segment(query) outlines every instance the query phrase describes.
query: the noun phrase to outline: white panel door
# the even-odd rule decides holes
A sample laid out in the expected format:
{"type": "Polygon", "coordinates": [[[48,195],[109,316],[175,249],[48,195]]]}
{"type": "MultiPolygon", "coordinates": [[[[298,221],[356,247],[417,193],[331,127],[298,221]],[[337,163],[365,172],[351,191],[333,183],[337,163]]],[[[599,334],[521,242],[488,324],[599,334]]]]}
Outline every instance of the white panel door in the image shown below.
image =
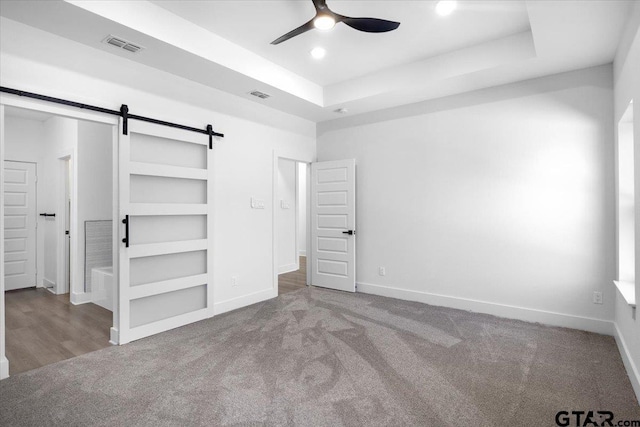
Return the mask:
{"type": "Polygon", "coordinates": [[[4,247],[5,251],[4,270],[6,291],[36,286],[36,165],[32,163],[5,161],[4,166],[5,191],[4,195],[5,211],[4,223],[5,227],[4,247]]]}
{"type": "Polygon", "coordinates": [[[355,292],[355,274],[356,270],[355,261],[355,228],[355,159],[313,163],[311,177],[311,246],[312,252],[311,281],[312,285],[350,292],[355,292]]]}
{"type": "Polygon", "coordinates": [[[212,209],[212,188],[209,176],[213,159],[206,135],[130,119],[128,126],[128,135],[123,135],[121,126],[119,142],[119,206],[121,234],[119,252],[119,294],[118,331],[121,344],[210,317],[213,312],[213,304],[211,236],[213,219],[210,213],[212,209]]]}

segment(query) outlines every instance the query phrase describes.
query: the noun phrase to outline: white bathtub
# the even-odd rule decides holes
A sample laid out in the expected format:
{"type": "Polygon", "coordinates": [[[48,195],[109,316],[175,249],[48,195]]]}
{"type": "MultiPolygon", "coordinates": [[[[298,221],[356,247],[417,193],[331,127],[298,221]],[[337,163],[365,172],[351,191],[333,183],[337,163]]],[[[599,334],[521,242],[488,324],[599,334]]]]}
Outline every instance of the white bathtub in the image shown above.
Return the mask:
{"type": "Polygon", "coordinates": [[[113,287],[113,267],[104,267],[100,268],[92,268],[92,302],[108,310],[113,311],[114,296],[113,287]]]}

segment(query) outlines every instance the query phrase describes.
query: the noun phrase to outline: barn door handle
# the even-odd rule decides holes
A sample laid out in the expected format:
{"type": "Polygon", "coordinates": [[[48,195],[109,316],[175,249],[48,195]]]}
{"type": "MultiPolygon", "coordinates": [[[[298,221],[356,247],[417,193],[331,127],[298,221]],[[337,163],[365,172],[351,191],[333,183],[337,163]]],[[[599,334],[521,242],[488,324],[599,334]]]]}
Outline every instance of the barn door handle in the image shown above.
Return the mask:
{"type": "Polygon", "coordinates": [[[129,215],[125,215],[125,219],[122,220],[122,223],[125,224],[125,238],[122,239],[122,242],[125,243],[125,247],[129,248],[129,215]]]}
{"type": "Polygon", "coordinates": [[[344,234],[353,235],[355,234],[355,231],[353,230],[347,230],[349,231],[345,231],[341,232],[344,234]]]}

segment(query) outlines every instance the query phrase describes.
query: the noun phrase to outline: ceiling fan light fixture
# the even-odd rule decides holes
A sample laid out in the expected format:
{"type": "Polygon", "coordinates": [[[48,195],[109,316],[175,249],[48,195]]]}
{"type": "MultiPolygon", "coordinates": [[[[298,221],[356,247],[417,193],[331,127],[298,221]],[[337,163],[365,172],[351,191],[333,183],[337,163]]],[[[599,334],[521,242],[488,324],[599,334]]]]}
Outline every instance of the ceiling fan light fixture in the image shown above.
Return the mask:
{"type": "Polygon", "coordinates": [[[319,60],[325,57],[326,53],[326,51],[324,48],[320,47],[316,47],[312,49],[310,53],[313,58],[319,60]]]}
{"type": "Polygon", "coordinates": [[[435,7],[436,13],[437,13],[441,16],[445,16],[449,15],[456,9],[457,5],[457,1],[453,0],[440,0],[436,5],[436,9],[435,7]]]}
{"type": "Polygon", "coordinates": [[[328,30],[332,29],[335,25],[336,23],[335,19],[331,16],[322,14],[324,15],[319,15],[313,20],[314,27],[320,30],[328,30]]]}
{"type": "Polygon", "coordinates": [[[394,30],[400,26],[400,22],[391,21],[377,18],[343,16],[332,11],[327,5],[325,0],[312,0],[316,13],[315,17],[305,23],[272,41],[271,44],[276,45],[314,29],[325,30],[331,30],[339,21],[356,30],[369,33],[382,33],[394,30]]]}

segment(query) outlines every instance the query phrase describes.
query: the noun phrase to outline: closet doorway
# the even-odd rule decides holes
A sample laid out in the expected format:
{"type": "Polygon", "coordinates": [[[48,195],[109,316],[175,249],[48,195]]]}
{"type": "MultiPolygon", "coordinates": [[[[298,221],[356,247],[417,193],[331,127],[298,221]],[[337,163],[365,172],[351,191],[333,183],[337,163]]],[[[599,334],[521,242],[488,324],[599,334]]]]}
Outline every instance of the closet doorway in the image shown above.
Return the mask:
{"type": "Polygon", "coordinates": [[[113,170],[115,123],[80,119],[65,113],[64,109],[35,109],[25,106],[3,105],[1,111],[3,122],[2,161],[4,214],[4,260],[11,269],[3,268],[4,344],[10,376],[110,346],[110,332],[114,319],[113,266],[113,212],[113,170]]]}

